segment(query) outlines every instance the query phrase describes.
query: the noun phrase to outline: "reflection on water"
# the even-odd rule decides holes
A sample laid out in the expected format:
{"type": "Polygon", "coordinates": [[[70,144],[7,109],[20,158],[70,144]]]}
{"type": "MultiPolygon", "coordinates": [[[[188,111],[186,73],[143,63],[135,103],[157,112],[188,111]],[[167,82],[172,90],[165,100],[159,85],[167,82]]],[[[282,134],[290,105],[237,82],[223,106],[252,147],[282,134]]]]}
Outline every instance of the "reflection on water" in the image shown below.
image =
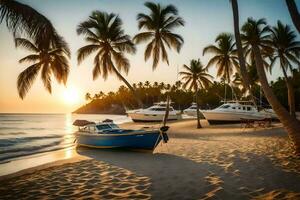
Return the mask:
{"type": "Polygon", "coordinates": [[[98,122],[108,118],[113,120],[118,124],[130,121],[128,117],[120,115],[109,115],[87,114],[89,115],[67,113],[69,114],[0,114],[0,162],[3,162],[13,158],[36,153],[55,150],[69,147],[74,145],[74,137],[73,133],[78,129],[71,124],[77,119],[83,119],[98,122]]]}

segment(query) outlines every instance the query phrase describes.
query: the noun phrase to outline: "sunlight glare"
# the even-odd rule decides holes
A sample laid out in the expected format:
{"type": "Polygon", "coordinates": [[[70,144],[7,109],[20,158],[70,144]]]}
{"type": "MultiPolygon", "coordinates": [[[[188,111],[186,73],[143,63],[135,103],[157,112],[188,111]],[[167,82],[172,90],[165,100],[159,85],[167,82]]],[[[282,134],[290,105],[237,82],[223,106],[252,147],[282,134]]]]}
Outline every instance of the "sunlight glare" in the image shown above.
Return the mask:
{"type": "Polygon", "coordinates": [[[78,91],[74,88],[66,88],[66,89],[63,93],[63,99],[65,103],[71,105],[77,103],[79,100],[79,96],[78,91]]]}

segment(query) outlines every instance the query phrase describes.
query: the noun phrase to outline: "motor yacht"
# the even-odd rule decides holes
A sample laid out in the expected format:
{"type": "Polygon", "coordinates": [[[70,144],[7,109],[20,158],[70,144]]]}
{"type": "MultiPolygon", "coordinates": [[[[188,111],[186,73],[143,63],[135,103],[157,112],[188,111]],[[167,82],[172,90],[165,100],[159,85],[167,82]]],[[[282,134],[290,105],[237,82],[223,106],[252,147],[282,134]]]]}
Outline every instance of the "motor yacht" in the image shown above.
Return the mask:
{"type": "Polygon", "coordinates": [[[225,102],[220,106],[212,110],[201,110],[201,111],[210,124],[223,123],[234,123],[239,122],[243,119],[262,120],[260,119],[271,118],[273,119],[277,117],[276,116],[272,109],[258,111],[256,107],[250,102],[246,101],[233,101],[229,102],[225,102]]]}
{"type": "MultiPolygon", "coordinates": [[[[135,122],[149,122],[162,121],[165,115],[167,104],[166,102],[160,102],[156,103],[152,106],[148,108],[144,109],[130,110],[126,112],[129,117],[135,122]]],[[[171,106],[169,108],[168,120],[178,120],[182,118],[181,113],[180,111],[176,110],[171,106]]]]}

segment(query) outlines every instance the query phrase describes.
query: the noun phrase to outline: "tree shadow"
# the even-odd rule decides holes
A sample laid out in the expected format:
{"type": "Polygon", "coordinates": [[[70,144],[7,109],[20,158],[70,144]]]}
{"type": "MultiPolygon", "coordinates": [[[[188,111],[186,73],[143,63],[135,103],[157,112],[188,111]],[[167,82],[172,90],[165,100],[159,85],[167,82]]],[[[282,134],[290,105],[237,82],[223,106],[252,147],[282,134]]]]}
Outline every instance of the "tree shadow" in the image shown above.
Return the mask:
{"type": "Polygon", "coordinates": [[[152,199],[197,199],[201,198],[206,199],[214,198],[227,199],[249,199],[264,195],[279,197],[300,197],[300,178],[299,174],[292,172],[287,172],[277,166],[266,156],[249,153],[244,154],[236,151],[234,156],[227,160],[227,165],[219,165],[215,163],[196,161],[183,157],[164,153],[148,154],[137,152],[128,152],[105,150],[99,150],[83,148],[78,150],[79,154],[92,158],[95,160],[104,162],[111,165],[126,169],[140,176],[144,176],[149,178],[150,185],[145,192],[149,194],[152,199]]]}

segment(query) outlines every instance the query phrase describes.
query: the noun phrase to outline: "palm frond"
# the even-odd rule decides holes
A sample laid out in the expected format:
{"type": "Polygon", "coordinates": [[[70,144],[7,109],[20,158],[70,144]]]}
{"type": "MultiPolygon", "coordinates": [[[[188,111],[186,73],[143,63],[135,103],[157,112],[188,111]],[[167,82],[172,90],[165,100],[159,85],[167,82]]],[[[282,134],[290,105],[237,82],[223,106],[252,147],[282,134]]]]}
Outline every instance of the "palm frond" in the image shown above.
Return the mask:
{"type": "Polygon", "coordinates": [[[78,49],[77,54],[77,60],[79,64],[88,56],[94,52],[100,49],[98,48],[101,48],[100,45],[90,44],[91,45],[87,45],[78,49]]]}
{"type": "Polygon", "coordinates": [[[33,83],[37,76],[40,69],[40,63],[35,63],[37,64],[34,64],[25,69],[24,71],[19,74],[17,82],[17,87],[19,96],[21,99],[25,99],[24,98],[31,87],[33,83]]]}
{"type": "Polygon", "coordinates": [[[133,42],[135,42],[137,44],[148,41],[150,39],[153,37],[154,37],[154,36],[153,32],[141,32],[143,33],[139,33],[133,37],[133,42]]]}
{"type": "Polygon", "coordinates": [[[46,90],[51,94],[52,90],[51,83],[51,73],[49,65],[51,63],[44,63],[42,66],[41,76],[42,80],[43,83],[46,90]]]}
{"type": "Polygon", "coordinates": [[[39,51],[38,47],[35,46],[30,40],[23,38],[15,38],[14,40],[15,42],[15,46],[18,47],[22,47],[26,49],[27,50],[34,51],[32,52],[38,53],[39,51]]]}
{"type": "Polygon", "coordinates": [[[40,58],[40,56],[35,54],[31,54],[31,55],[26,56],[18,61],[20,62],[18,63],[29,62],[35,62],[39,60],[40,58]]]}

